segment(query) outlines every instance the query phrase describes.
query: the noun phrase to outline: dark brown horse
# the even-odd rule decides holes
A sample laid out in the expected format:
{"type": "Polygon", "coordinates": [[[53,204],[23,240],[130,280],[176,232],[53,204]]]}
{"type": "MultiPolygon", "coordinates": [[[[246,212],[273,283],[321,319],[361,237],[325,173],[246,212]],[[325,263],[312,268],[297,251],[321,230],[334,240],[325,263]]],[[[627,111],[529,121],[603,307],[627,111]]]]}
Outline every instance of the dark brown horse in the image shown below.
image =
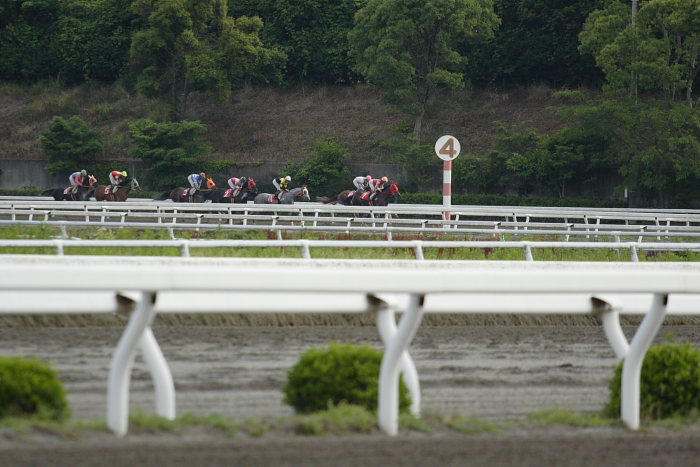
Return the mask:
{"type": "Polygon", "coordinates": [[[73,193],[71,187],[65,188],[57,188],[46,190],[41,194],[44,196],[51,196],[58,201],[88,201],[97,183],[96,179],[93,175],[89,175],[88,180],[88,186],[78,186],[75,193],[73,193]]]}
{"type": "Polygon", "coordinates": [[[163,200],[170,199],[174,202],[199,203],[202,203],[210,199],[214,190],[216,183],[211,178],[207,178],[207,189],[197,190],[193,193],[191,188],[177,187],[154,198],[154,200],[163,200]]]}
{"type": "Polygon", "coordinates": [[[393,183],[377,193],[374,198],[370,198],[370,194],[367,190],[353,202],[353,198],[356,190],[346,190],[341,192],[333,197],[317,197],[316,200],[325,203],[337,204],[339,203],[348,206],[388,206],[390,198],[400,195],[400,191],[397,183],[393,183]]]}
{"type": "Polygon", "coordinates": [[[233,190],[229,189],[217,188],[212,191],[209,198],[212,203],[246,203],[249,201],[253,201],[258,192],[256,183],[253,178],[248,178],[246,183],[241,188],[238,194],[234,198],[232,195],[233,190]]]}
{"type": "Polygon", "coordinates": [[[323,196],[316,197],[316,200],[325,204],[340,204],[350,206],[355,190],[345,190],[336,195],[332,197],[321,197],[323,196]]]}
{"type": "Polygon", "coordinates": [[[130,190],[140,191],[141,189],[139,183],[136,178],[130,177],[125,179],[117,185],[117,190],[113,193],[111,185],[97,185],[95,189],[94,196],[96,201],[111,201],[122,202],[126,201],[130,190]]]}

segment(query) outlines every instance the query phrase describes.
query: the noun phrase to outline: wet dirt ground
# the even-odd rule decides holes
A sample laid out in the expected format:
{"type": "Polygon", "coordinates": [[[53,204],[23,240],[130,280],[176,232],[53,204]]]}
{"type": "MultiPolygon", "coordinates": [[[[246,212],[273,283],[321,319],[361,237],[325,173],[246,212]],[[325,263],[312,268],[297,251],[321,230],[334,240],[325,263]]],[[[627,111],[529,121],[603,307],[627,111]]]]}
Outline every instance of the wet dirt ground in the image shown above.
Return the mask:
{"type": "MultiPolygon", "coordinates": [[[[169,465],[631,465],[696,465],[700,449],[700,429],[693,427],[682,430],[646,430],[631,432],[621,427],[579,428],[554,426],[510,431],[504,434],[404,433],[393,439],[381,434],[352,436],[228,438],[194,430],[180,436],[131,433],[121,440],[107,434],[72,442],[38,438],[19,440],[0,437],[0,455],[14,465],[152,465],[157,462],[169,465]]],[[[448,326],[420,328],[410,348],[420,378],[423,413],[460,414],[496,421],[518,419],[539,410],[561,407],[581,412],[598,412],[608,400],[607,383],[616,360],[599,326],[448,326]]],[[[238,419],[292,415],[292,409],[284,404],[282,390],[288,370],[306,349],[333,341],[382,346],[374,327],[330,326],[313,327],[155,326],[153,330],[172,371],[176,390],[177,413],[218,414],[238,419]]],[[[106,386],[111,356],[122,331],[120,327],[0,328],[0,354],[36,357],[51,362],[64,382],[74,419],[105,419],[106,409],[106,386]]],[[[153,413],[153,388],[145,366],[137,356],[131,384],[131,405],[153,413]]],[[[658,336],[671,332],[680,338],[698,342],[700,330],[697,326],[664,327],[658,336]]],[[[635,329],[625,329],[629,338],[635,329]]]]}

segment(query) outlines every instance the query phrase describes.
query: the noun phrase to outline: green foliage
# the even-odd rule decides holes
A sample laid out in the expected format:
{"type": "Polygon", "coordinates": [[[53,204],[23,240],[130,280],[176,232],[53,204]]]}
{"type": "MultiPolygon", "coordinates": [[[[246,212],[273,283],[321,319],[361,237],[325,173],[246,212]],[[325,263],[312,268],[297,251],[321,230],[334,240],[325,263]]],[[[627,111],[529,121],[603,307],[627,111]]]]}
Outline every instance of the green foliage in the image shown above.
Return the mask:
{"type": "Polygon", "coordinates": [[[103,146],[99,134],[88,127],[86,123],[78,116],[73,116],[67,120],[57,115],[51,121],[46,131],[41,134],[40,143],[43,150],[49,157],[49,162],[46,167],[47,172],[54,174],[68,174],[74,171],[88,168],[98,154],[102,152],[103,146]]]}
{"type": "Polygon", "coordinates": [[[502,23],[493,38],[469,38],[459,46],[460,52],[471,58],[464,68],[464,73],[474,83],[480,86],[493,86],[506,87],[539,83],[548,83],[554,87],[586,85],[596,85],[603,79],[591,56],[580,56],[578,49],[578,36],[587,17],[593,10],[602,6],[605,0],[579,0],[575,2],[549,2],[541,0],[524,0],[516,2],[508,0],[494,0],[494,9],[502,23]]]}
{"type": "MultiPolygon", "coordinates": [[[[312,348],[303,353],[297,363],[288,373],[288,378],[283,390],[285,394],[285,402],[293,407],[299,413],[307,413],[319,411],[344,403],[362,406],[371,411],[375,411],[378,403],[378,384],[382,353],[368,346],[356,346],[349,344],[331,343],[328,348],[312,348]]],[[[401,381],[399,395],[400,411],[407,410],[410,405],[407,386],[401,381]]]]}
{"type": "Polygon", "coordinates": [[[364,407],[346,404],[342,404],[322,411],[317,412],[301,417],[296,420],[297,431],[302,434],[309,435],[343,434],[354,433],[373,433],[376,429],[376,415],[371,411],[364,407]]]}
{"type": "Polygon", "coordinates": [[[146,96],[163,98],[171,105],[171,116],[178,121],[186,114],[189,92],[194,91],[205,92],[220,100],[229,97],[233,88],[250,81],[257,83],[276,83],[281,79],[281,69],[286,58],[278,49],[264,47],[259,37],[263,22],[258,18],[243,17],[236,19],[227,15],[228,8],[225,0],[138,0],[132,5],[145,22],[145,28],[136,32],[133,36],[131,46],[131,59],[137,73],[137,89],[146,96]]]}
{"type": "Polygon", "coordinates": [[[447,88],[460,88],[463,84],[463,76],[459,70],[467,58],[455,49],[459,41],[469,36],[490,36],[499,21],[493,10],[492,0],[428,0],[420,2],[406,2],[402,0],[369,0],[355,15],[355,25],[349,34],[350,49],[355,62],[355,69],[371,83],[387,91],[386,98],[416,116],[415,135],[420,140],[422,119],[436,90],[447,88]]]}
{"type": "Polygon", "coordinates": [[[35,360],[30,360],[14,357],[0,357],[0,418],[9,417],[36,417],[40,419],[55,420],[61,420],[68,417],[69,411],[64,389],[54,372],[49,365],[35,360]]]}
{"type": "Polygon", "coordinates": [[[344,162],[348,151],[332,140],[318,140],[313,148],[314,158],[307,162],[294,163],[284,168],[283,172],[290,175],[295,185],[307,184],[312,191],[314,195],[325,196],[332,196],[345,189],[352,176],[344,162]]]}
{"type": "MultiPolygon", "coordinates": [[[[466,195],[458,194],[452,194],[452,205],[482,205],[505,206],[550,206],[573,207],[625,207],[626,205],[623,201],[617,200],[590,199],[584,198],[557,197],[553,198],[546,197],[524,196],[514,196],[495,194],[470,194],[466,195]]],[[[399,203],[413,204],[442,204],[443,195],[435,193],[402,193],[402,195],[398,200],[399,203]]]]}
{"type": "MultiPolygon", "coordinates": [[[[264,32],[271,42],[278,44],[288,57],[286,69],[287,80],[294,82],[306,82],[336,84],[349,84],[357,80],[357,76],[352,70],[347,35],[353,26],[355,13],[364,2],[360,0],[276,0],[271,8],[266,8],[264,1],[262,6],[256,6],[253,11],[242,10],[242,14],[261,16],[265,23],[264,32]]],[[[241,7],[236,5],[231,8],[241,7]]]]}
{"type": "Polygon", "coordinates": [[[610,2],[602,9],[594,11],[588,18],[580,35],[580,52],[592,55],[598,65],[605,74],[610,89],[620,92],[626,92],[632,84],[632,72],[636,75],[632,96],[637,90],[663,91],[669,101],[679,97],[684,98],[689,106],[693,105],[692,91],[700,68],[700,20],[698,0],[654,0],[642,3],[633,25],[629,20],[629,6],[618,2],[610,2]]]}
{"type": "Polygon", "coordinates": [[[211,155],[211,147],[203,140],[202,135],[206,130],[206,126],[198,121],[186,121],[167,123],[158,123],[148,119],[142,119],[133,123],[130,128],[130,135],[135,148],[132,152],[133,156],[149,163],[149,168],[146,174],[146,180],[150,187],[160,189],[166,189],[185,184],[188,175],[202,171],[205,164],[205,159],[211,155]]]}
{"type": "MultiPolygon", "coordinates": [[[[645,357],[641,374],[640,403],[640,413],[642,417],[654,419],[658,419],[689,415],[700,410],[700,351],[688,343],[680,344],[668,342],[651,346],[645,357]]],[[[619,417],[621,408],[621,386],[623,362],[616,366],[614,375],[609,385],[610,391],[610,399],[604,410],[605,415],[612,417],[619,417]]]]}

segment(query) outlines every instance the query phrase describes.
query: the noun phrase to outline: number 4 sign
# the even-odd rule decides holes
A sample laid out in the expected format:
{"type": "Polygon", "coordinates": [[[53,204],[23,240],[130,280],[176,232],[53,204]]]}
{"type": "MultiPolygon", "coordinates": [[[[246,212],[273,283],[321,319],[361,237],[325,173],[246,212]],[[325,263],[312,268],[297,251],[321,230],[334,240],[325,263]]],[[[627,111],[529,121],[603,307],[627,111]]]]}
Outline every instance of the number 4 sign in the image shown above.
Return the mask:
{"type": "Polygon", "coordinates": [[[455,137],[448,135],[444,135],[438,139],[435,145],[435,152],[439,158],[445,161],[451,161],[457,158],[460,152],[461,147],[459,141],[455,137]]]}

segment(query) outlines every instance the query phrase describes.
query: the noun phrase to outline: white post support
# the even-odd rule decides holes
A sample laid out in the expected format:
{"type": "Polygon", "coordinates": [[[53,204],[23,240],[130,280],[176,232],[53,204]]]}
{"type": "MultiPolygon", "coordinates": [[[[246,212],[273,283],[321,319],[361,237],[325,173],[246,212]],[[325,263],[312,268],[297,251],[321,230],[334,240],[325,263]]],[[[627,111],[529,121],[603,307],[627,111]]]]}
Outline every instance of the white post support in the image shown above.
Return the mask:
{"type": "Polygon", "coordinates": [[[144,360],[148,367],[153,380],[155,391],[155,401],[156,413],[160,416],[170,420],[174,420],[176,412],[175,407],[175,390],[171,372],[159,346],[151,329],[147,327],[141,340],[140,346],[144,360]]]}
{"type": "Polygon", "coordinates": [[[108,379],[107,400],[107,427],[118,436],[124,436],[128,428],[129,400],[129,388],[131,372],[137,347],[142,341],[145,331],[149,327],[154,316],[153,310],[156,294],[152,292],[142,292],[141,299],[136,307],[118,344],[110,364],[110,370],[108,379]]]}
{"type": "Polygon", "coordinates": [[[642,365],[646,353],[653,340],[661,326],[666,313],[666,307],[668,300],[668,295],[655,293],[652,300],[651,308],[644,318],[632,341],[623,366],[622,375],[621,400],[621,418],[625,426],[632,430],[638,430],[640,426],[640,385],[642,365]]]}
{"type": "Polygon", "coordinates": [[[184,257],[190,257],[190,253],[189,242],[188,240],[181,240],[181,256],[184,257]]]}
{"type": "Polygon", "coordinates": [[[399,360],[413,338],[420,324],[423,314],[423,304],[424,296],[419,294],[410,294],[408,306],[399,324],[397,332],[388,344],[381,364],[380,373],[378,410],[379,414],[379,426],[387,435],[394,436],[398,434],[398,423],[399,401],[398,394],[399,384],[399,360]]]}
{"type": "Polygon", "coordinates": [[[309,244],[309,240],[302,239],[301,241],[300,239],[300,245],[303,259],[311,259],[309,244]]]}
{"type": "Polygon", "coordinates": [[[531,246],[529,242],[523,242],[524,246],[526,261],[534,261],[534,256],[533,258],[531,246]]]}
{"type": "Polygon", "coordinates": [[[424,256],[422,246],[422,241],[418,240],[414,242],[414,250],[416,257],[417,260],[424,260],[424,256]]]}
{"type": "Polygon", "coordinates": [[[630,245],[631,261],[634,262],[639,262],[638,254],[637,253],[637,249],[635,245],[633,244],[630,245]]]}
{"type": "Polygon", "coordinates": [[[603,329],[609,344],[612,348],[618,362],[624,359],[629,350],[629,345],[626,337],[621,327],[619,319],[619,311],[623,308],[622,304],[617,297],[604,295],[604,297],[593,295],[591,298],[593,309],[600,313],[603,329]]]}
{"type": "MultiPolygon", "coordinates": [[[[420,413],[421,399],[419,379],[415,365],[408,351],[403,350],[399,364],[400,370],[403,375],[411,397],[411,411],[414,416],[419,417],[420,413]]],[[[395,310],[389,303],[389,307],[380,308],[377,312],[377,325],[379,333],[386,349],[389,344],[396,337],[397,329],[395,318],[395,310]]]]}
{"type": "MultiPolygon", "coordinates": [[[[443,162],[443,204],[444,208],[449,209],[451,205],[451,180],[452,160],[447,160],[443,162]]],[[[447,221],[451,220],[451,212],[447,209],[444,213],[444,219],[447,221]]]]}
{"type": "Polygon", "coordinates": [[[56,239],[54,241],[56,248],[56,254],[60,256],[62,256],[64,253],[63,244],[63,240],[61,239],[56,239]]]}

